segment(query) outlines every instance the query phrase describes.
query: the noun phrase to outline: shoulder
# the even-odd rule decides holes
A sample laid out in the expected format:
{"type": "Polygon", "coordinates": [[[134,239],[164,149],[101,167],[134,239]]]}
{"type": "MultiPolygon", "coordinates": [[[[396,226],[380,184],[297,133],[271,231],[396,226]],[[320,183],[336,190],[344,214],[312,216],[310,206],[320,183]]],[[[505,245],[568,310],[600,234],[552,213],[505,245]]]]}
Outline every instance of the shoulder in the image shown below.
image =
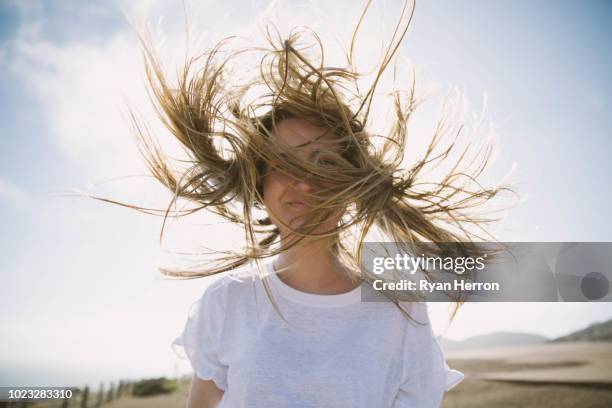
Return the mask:
{"type": "Polygon", "coordinates": [[[429,316],[427,303],[425,302],[413,301],[415,302],[400,302],[399,304],[402,309],[410,316],[410,322],[414,325],[421,327],[431,327],[429,316]]]}
{"type": "MultiPolygon", "coordinates": [[[[253,292],[261,283],[262,279],[256,267],[250,266],[237,269],[233,271],[224,273],[205,288],[202,297],[202,301],[208,303],[221,303],[226,304],[229,298],[233,301],[238,301],[246,298],[248,294],[253,292]]],[[[267,272],[266,267],[264,264],[261,271],[265,275],[267,272]]]]}
{"type": "Polygon", "coordinates": [[[421,350],[429,348],[434,339],[434,334],[428,312],[427,304],[422,302],[399,302],[399,304],[388,302],[389,309],[393,309],[392,314],[393,329],[402,340],[403,347],[407,352],[411,354],[413,350],[421,350]]]}

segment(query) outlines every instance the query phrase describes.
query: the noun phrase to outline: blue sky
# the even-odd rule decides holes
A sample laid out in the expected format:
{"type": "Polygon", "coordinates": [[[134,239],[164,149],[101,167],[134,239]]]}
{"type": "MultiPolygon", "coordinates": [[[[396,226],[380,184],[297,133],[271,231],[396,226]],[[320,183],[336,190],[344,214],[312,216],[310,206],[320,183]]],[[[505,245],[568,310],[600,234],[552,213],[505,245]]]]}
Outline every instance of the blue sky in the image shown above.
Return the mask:
{"type": "MultiPolygon", "coordinates": [[[[183,43],[182,2],[166,0],[118,1],[2,2],[0,8],[0,207],[5,234],[0,237],[3,282],[0,302],[3,312],[2,339],[0,383],[48,377],[45,367],[66,366],[63,381],[100,381],[132,375],[170,375],[187,367],[173,356],[168,344],[181,331],[188,308],[208,281],[169,282],[158,278],[156,267],[177,260],[159,248],[161,219],[87,199],[49,198],[46,192],[75,189],[144,206],[165,207],[171,196],[149,179],[143,178],[97,184],[116,177],[146,173],[125,119],[126,101],[138,109],[170,152],[180,152],[153,117],[143,85],[142,68],[134,36],[123,15],[138,23],[145,17],[162,32],[170,69],[183,43]],[[78,375],[77,361],[91,369],[91,373],[78,375]]],[[[487,119],[499,144],[499,155],[484,180],[494,182],[515,166],[512,176],[524,202],[508,213],[500,231],[499,239],[530,241],[612,241],[612,217],[609,213],[612,140],[611,89],[612,5],[606,1],[477,1],[453,2],[421,1],[401,53],[418,68],[418,82],[442,95],[454,86],[460,88],[473,111],[481,111],[486,97],[487,119]]],[[[468,304],[450,327],[445,327],[445,305],[431,306],[436,331],[454,339],[503,329],[558,336],[612,316],[611,304],[468,304]]],[[[260,16],[281,17],[281,28],[304,23],[347,36],[360,8],[346,2],[299,2],[295,3],[251,1],[221,3],[187,1],[191,21],[204,42],[237,32],[252,33],[260,16]]],[[[203,227],[213,219],[200,214],[169,232],[165,250],[185,250],[185,245],[235,241],[236,232],[222,227],[203,227]]],[[[391,27],[398,5],[394,2],[376,2],[373,23],[364,28],[364,50],[384,37],[378,27],[391,27]]],[[[440,101],[435,96],[417,117],[416,129],[431,127],[440,101]]]]}

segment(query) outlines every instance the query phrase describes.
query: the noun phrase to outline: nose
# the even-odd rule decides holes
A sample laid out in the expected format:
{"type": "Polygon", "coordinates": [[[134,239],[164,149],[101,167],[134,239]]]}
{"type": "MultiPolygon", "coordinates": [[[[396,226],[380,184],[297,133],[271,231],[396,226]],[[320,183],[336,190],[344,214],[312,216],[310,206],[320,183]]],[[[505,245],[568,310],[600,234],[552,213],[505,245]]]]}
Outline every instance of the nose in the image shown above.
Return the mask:
{"type": "Polygon", "coordinates": [[[305,192],[310,192],[314,190],[314,186],[312,184],[305,180],[297,179],[293,184],[294,187],[299,190],[305,192]]]}

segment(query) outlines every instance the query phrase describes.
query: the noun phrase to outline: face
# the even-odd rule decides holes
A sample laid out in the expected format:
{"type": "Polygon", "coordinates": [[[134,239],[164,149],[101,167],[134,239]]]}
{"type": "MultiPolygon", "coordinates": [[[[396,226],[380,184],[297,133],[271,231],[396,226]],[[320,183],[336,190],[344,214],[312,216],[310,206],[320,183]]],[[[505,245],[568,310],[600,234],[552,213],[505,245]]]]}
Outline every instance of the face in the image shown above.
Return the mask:
{"type": "MultiPolygon", "coordinates": [[[[281,230],[281,236],[286,235],[288,230],[278,221],[280,220],[296,229],[307,221],[308,212],[313,206],[308,202],[313,200],[309,195],[317,191],[317,187],[303,180],[298,179],[286,173],[272,168],[267,171],[263,179],[263,187],[264,203],[269,216],[272,221],[281,230]]],[[[294,154],[304,160],[313,160],[313,155],[318,151],[329,148],[329,144],[320,141],[331,140],[335,137],[328,129],[314,126],[304,119],[294,118],[287,118],[276,124],[276,130],[271,133],[271,137],[290,146],[295,147],[294,154]],[[314,139],[319,139],[311,143],[314,139]]],[[[343,214],[337,214],[319,225],[313,232],[320,233],[335,229],[343,214]]]]}

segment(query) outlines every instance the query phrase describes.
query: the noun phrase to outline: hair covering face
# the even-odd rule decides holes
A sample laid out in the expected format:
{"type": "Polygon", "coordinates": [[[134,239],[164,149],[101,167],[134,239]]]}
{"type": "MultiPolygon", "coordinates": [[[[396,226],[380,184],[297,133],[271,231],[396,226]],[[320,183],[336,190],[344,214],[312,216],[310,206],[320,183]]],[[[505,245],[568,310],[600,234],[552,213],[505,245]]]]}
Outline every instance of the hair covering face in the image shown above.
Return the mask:
{"type": "Polygon", "coordinates": [[[481,226],[496,219],[470,215],[470,210],[477,209],[508,187],[483,187],[476,180],[486,167],[491,151],[482,151],[470,158],[466,147],[439,182],[427,182],[424,173],[449,159],[458,145],[456,141],[462,126],[453,134],[443,118],[437,125],[423,156],[410,168],[401,168],[407,143],[408,123],[417,105],[413,82],[409,90],[397,89],[388,96],[393,99],[393,120],[386,135],[374,135],[367,130],[373,96],[380,78],[394,58],[413,16],[414,3],[405,2],[394,34],[369,89],[361,92],[358,83],[361,74],[353,67],[353,54],[356,35],[369,6],[368,2],[356,27],[344,68],[325,66],[324,46],[316,33],[304,28],[293,31],[286,39],[267,31],[268,48],[259,47],[225,50],[231,39],[224,39],[200,56],[186,60],[175,85],[169,83],[151,45],[141,39],[147,77],[155,107],[166,128],[185,148],[191,159],[189,169],[180,175],[171,169],[163,154],[135,117],[133,121],[141,150],[151,173],[175,195],[166,212],[179,197],[198,205],[191,212],[206,209],[244,227],[245,250],[216,253],[216,262],[196,271],[160,269],[166,275],[184,278],[195,278],[219,273],[278,254],[305,240],[326,240],[338,256],[364,280],[374,278],[360,268],[365,236],[375,226],[391,240],[407,250],[442,256],[481,256],[483,251],[472,242],[486,240],[471,228],[484,231],[481,226]],[[279,240],[279,228],[269,218],[260,216],[263,202],[262,179],[271,168],[318,186],[308,199],[314,204],[306,222],[297,228],[285,225],[291,234],[279,240]],[[273,137],[277,124],[288,118],[300,118],[328,130],[334,136],[318,142],[328,144],[311,160],[300,159],[293,148],[273,137]],[[231,74],[230,63],[244,53],[260,55],[258,70],[249,80],[238,81],[231,74]],[[316,226],[338,212],[345,214],[335,229],[322,233],[313,233],[316,226]],[[372,142],[376,136],[385,141],[377,145],[372,142]],[[253,89],[261,90],[253,98],[253,89]]]}

